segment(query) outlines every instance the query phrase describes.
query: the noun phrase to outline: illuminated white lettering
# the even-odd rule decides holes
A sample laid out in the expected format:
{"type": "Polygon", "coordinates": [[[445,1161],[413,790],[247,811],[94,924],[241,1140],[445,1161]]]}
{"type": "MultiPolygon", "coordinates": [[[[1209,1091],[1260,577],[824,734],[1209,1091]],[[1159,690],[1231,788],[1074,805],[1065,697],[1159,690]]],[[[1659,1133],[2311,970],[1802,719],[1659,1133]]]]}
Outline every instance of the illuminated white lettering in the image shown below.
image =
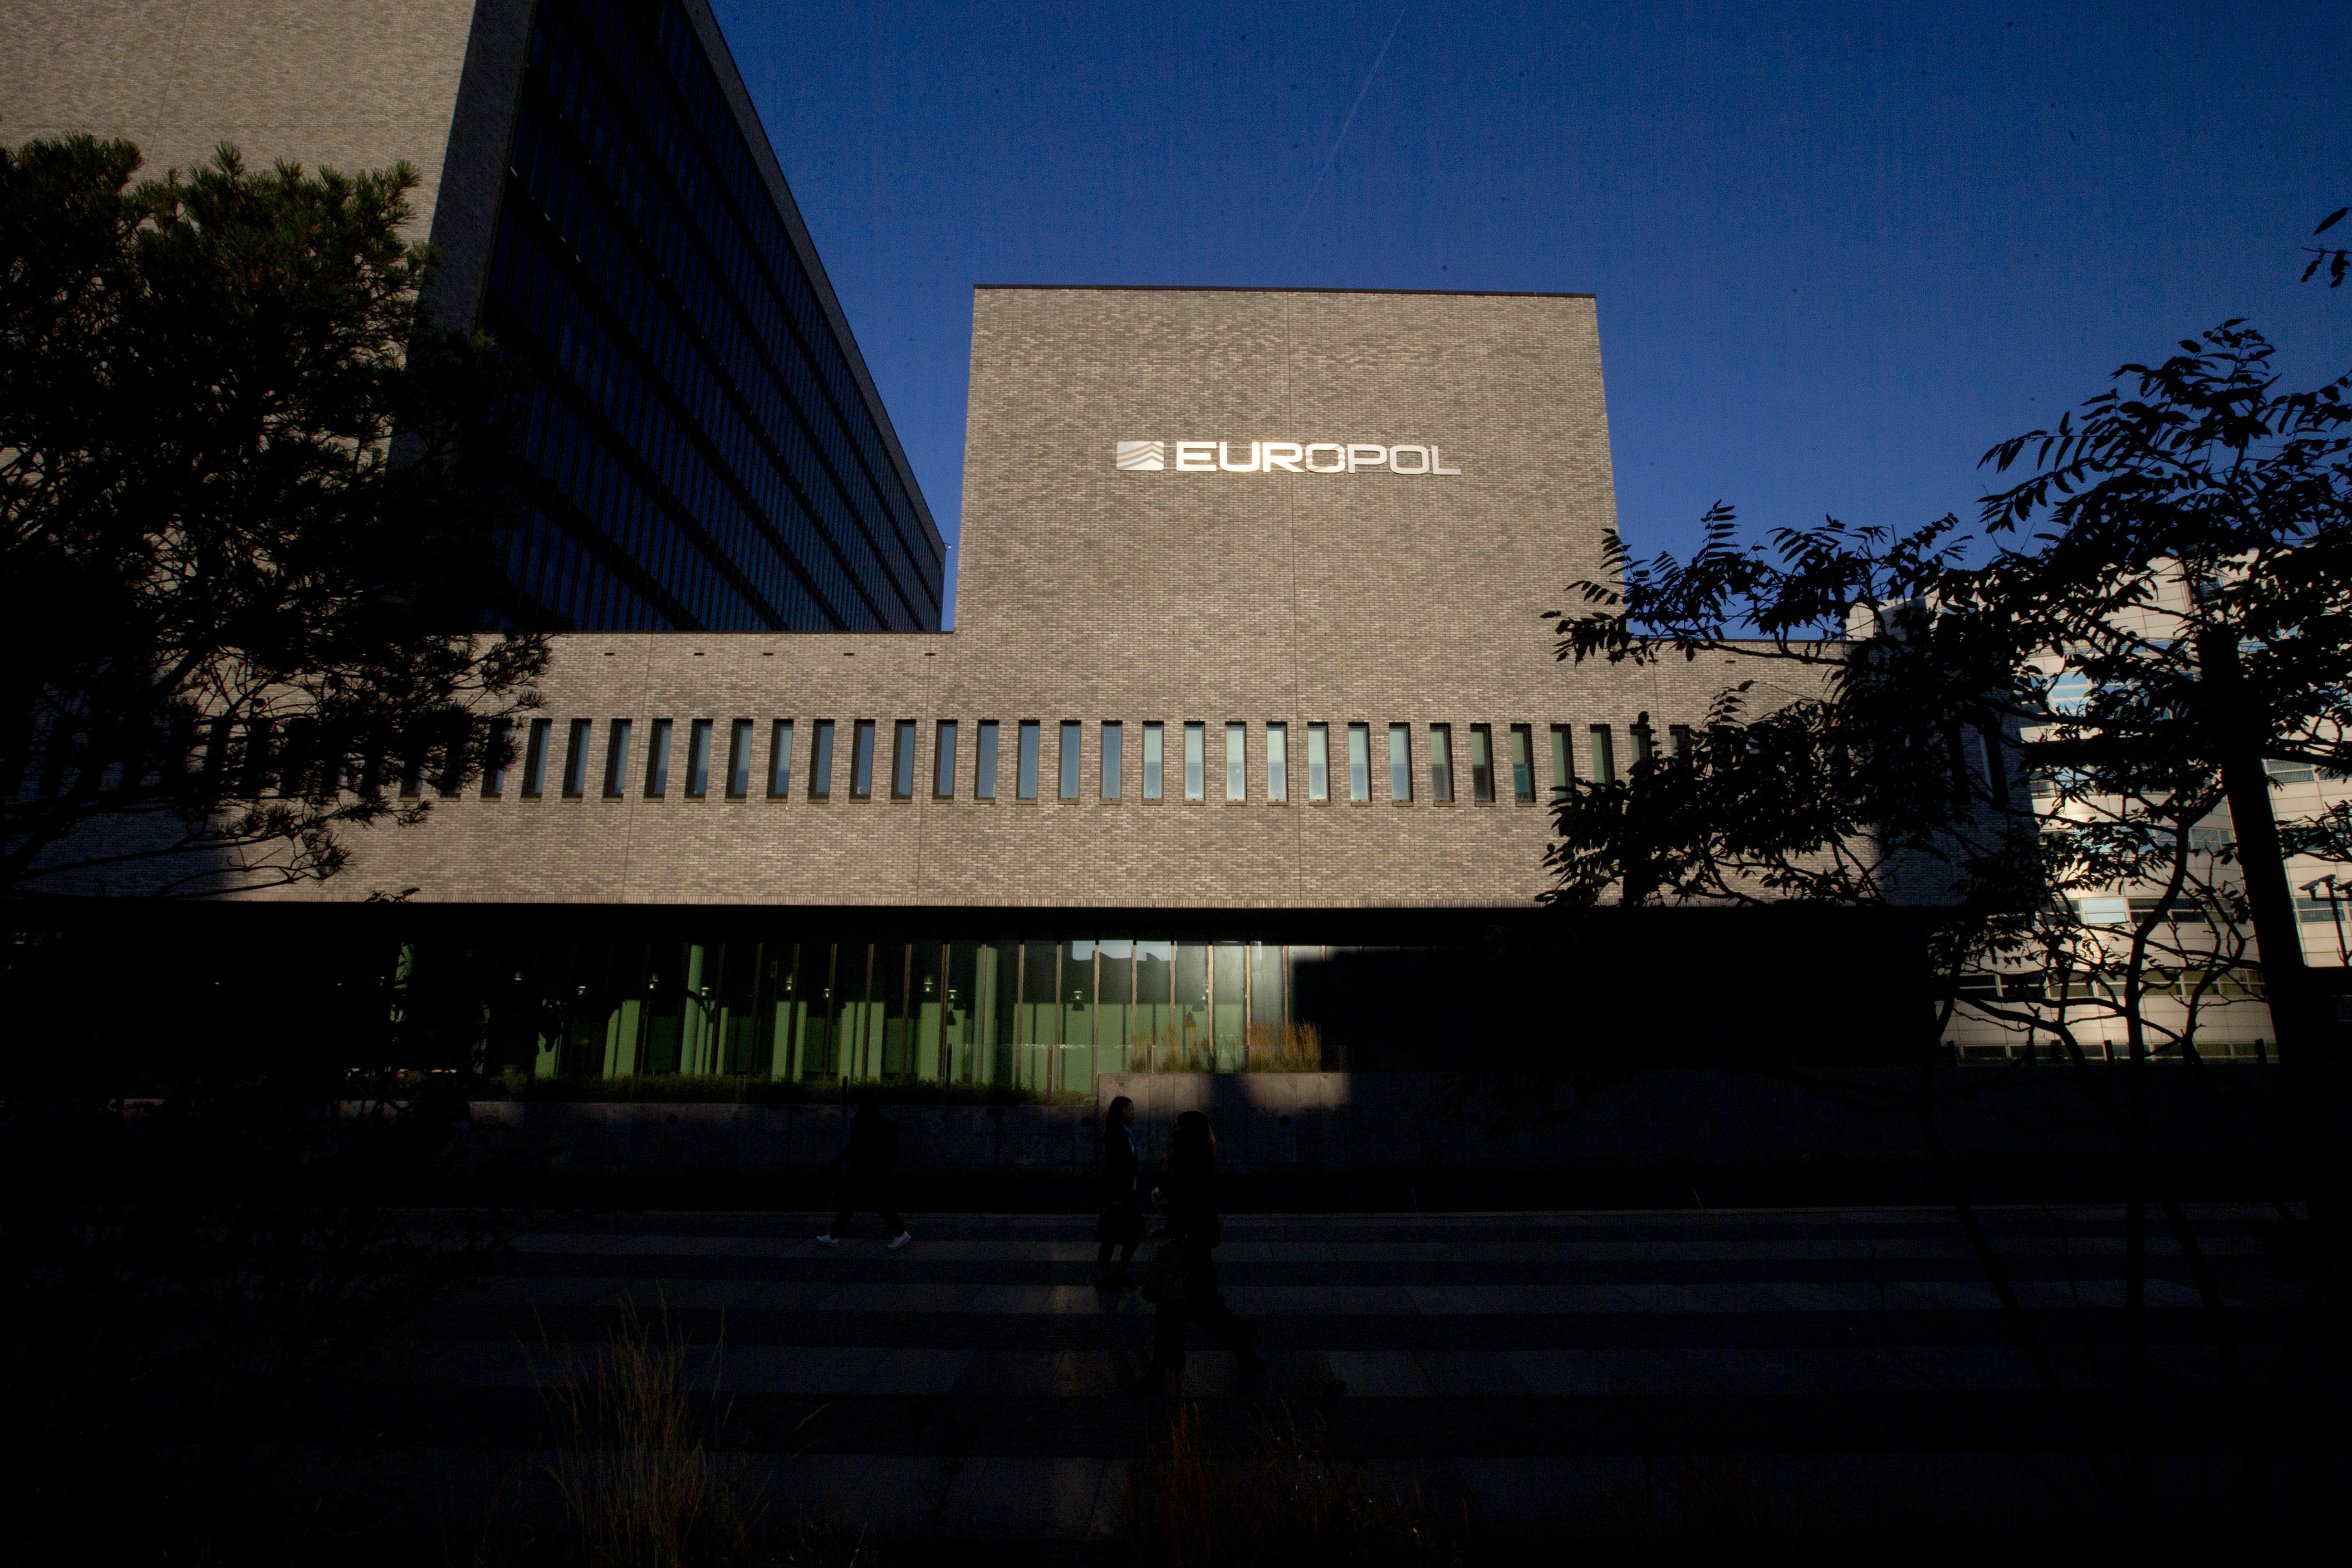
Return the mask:
{"type": "Polygon", "coordinates": [[[1429,475],[1459,476],[1464,470],[1445,464],[1440,448],[1433,444],[1405,443],[1392,447],[1370,443],[1301,442],[1290,440],[1264,440],[1243,443],[1200,440],[1171,441],[1121,440],[1114,443],[1116,467],[1125,471],[1153,471],[1167,467],[1187,472],[1352,474],[1371,468],[1408,477],[1429,475]]]}

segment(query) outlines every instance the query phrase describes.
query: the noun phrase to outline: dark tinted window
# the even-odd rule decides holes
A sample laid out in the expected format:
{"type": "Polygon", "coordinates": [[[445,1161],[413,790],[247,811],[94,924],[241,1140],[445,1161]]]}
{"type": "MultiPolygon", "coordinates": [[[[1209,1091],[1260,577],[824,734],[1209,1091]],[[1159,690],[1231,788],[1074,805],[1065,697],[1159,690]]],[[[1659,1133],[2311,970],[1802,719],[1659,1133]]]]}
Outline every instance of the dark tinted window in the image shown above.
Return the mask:
{"type": "Polygon", "coordinates": [[[530,364],[535,387],[519,434],[534,475],[527,520],[507,541],[508,614],[555,626],[610,629],[919,629],[940,624],[945,550],[890,456],[880,421],[863,391],[699,42],[678,5],[616,0],[541,0],[537,7],[480,324],[530,364]]]}

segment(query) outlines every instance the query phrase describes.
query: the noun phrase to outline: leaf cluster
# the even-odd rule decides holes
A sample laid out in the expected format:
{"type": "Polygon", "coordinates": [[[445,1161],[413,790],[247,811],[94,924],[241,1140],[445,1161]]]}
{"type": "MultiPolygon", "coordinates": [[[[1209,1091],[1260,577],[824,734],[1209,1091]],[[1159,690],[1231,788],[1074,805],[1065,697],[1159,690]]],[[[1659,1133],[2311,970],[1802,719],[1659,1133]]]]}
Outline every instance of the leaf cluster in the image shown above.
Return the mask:
{"type": "MultiPolygon", "coordinates": [[[[2305,393],[2280,389],[2261,334],[2231,321],[2155,364],[2133,364],[2054,428],[2019,435],[1985,454],[1988,469],[2023,476],[1984,498],[1973,530],[1949,515],[1904,533],[1826,521],[1745,540],[1729,506],[1711,508],[1692,559],[1633,559],[1612,536],[1604,577],[1570,585],[1577,609],[1553,614],[1559,658],[1633,661],[1727,656],[1750,668],[1715,700],[1705,736],[1681,754],[1645,758],[1620,783],[1580,781],[1555,802],[1555,902],[1801,902],[1922,905],[1939,912],[1938,966],[1954,990],[1969,967],[1989,963],[2034,977],[2008,1019],[2047,1018],[2049,998],[2105,994],[2120,1005],[2147,983],[2208,988],[2245,961],[2245,895],[2233,875],[2222,759],[2252,752],[2281,767],[2352,773],[2352,409],[2344,378],[2305,393]]],[[[2341,807],[2281,824],[2284,852],[2352,860],[2352,836],[2341,807]]],[[[1974,998],[1997,1015],[2006,984],[1974,998]]]]}
{"type": "Polygon", "coordinates": [[[425,767],[457,784],[482,764],[487,720],[525,702],[546,654],[539,637],[482,631],[499,577],[498,540],[513,520],[514,459],[507,428],[517,384],[488,340],[436,330],[418,302],[433,253],[403,238],[415,172],[248,171],[227,146],[207,166],[133,184],[140,154],[131,143],[78,137],[0,150],[0,510],[12,604],[4,682],[6,772],[31,787],[0,793],[0,885],[13,892],[116,884],[192,893],[331,874],[344,863],[338,828],[425,811],[382,786],[425,767]]]}

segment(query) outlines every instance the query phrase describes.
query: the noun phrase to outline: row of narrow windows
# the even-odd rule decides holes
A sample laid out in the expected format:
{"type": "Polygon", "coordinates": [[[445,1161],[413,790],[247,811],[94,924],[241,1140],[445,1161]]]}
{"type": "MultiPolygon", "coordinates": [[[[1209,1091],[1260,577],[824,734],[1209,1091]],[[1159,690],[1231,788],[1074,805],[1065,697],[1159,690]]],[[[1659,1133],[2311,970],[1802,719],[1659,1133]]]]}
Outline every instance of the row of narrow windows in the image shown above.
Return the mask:
{"type": "MultiPolygon", "coordinates": [[[[1308,803],[1454,804],[1462,784],[1472,804],[1538,804],[1536,725],[1306,723],[1300,757],[1288,722],[1224,723],[1220,753],[1212,758],[1209,723],[1144,721],[1132,757],[1125,721],[1099,722],[1089,768],[1083,721],[936,721],[926,781],[932,799],[996,801],[1006,784],[1016,801],[1082,801],[1164,800],[1288,803],[1300,784],[1308,803]]],[[[513,786],[521,798],[587,797],[593,784],[604,798],[705,797],[831,800],[842,784],[849,799],[912,801],[919,788],[918,721],[811,721],[803,745],[796,721],[716,721],[655,719],[642,728],[627,718],[605,722],[600,746],[595,721],[531,719],[518,748],[503,729],[492,734],[491,754],[513,754],[515,778],[505,766],[484,770],[481,796],[499,799],[513,786]]],[[[1546,726],[1551,791],[1565,791],[1575,780],[1580,750],[1589,779],[1608,784],[1617,777],[1616,735],[1610,725],[1546,726]]],[[[1653,755],[1653,732],[1645,719],[1628,729],[1634,762],[1653,755]]],[[[1689,755],[1690,729],[1671,726],[1668,743],[1677,757],[1689,755]]],[[[421,768],[403,782],[403,795],[419,794],[421,768]]]]}

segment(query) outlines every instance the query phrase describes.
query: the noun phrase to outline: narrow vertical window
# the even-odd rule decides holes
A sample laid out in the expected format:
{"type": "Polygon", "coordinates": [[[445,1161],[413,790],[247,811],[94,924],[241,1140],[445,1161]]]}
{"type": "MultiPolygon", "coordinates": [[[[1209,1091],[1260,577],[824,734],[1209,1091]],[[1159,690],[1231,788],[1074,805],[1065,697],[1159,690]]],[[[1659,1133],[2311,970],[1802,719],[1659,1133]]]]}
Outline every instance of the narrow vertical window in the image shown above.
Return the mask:
{"type": "Polygon", "coordinates": [[[669,774],[674,721],[669,719],[654,720],[650,731],[644,794],[647,799],[666,798],[669,774]]]}
{"type": "Polygon", "coordinates": [[[1184,795],[1187,801],[1200,801],[1204,799],[1205,742],[1204,723],[1195,721],[1184,724],[1184,795]]]}
{"type": "Polygon", "coordinates": [[[752,720],[743,719],[731,722],[726,795],[730,799],[748,799],[753,764],[754,730],[752,720]]]}
{"type": "Polygon", "coordinates": [[[911,800],[914,794],[915,773],[916,721],[903,720],[895,723],[892,764],[892,798],[900,801],[911,800]]]}
{"type": "MultiPolygon", "coordinates": [[[[485,799],[499,798],[503,793],[506,774],[511,755],[511,722],[502,718],[491,721],[487,734],[480,795],[485,799]]],[[[252,740],[248,741],[247,795],[259,795],[266,786],[258,777],[267,771],[268,739],[257,723],[252,740]],[[252,759],[257,756],[265,759],[257,765],[252,759]]]]}
{"type": "Polygon", "coordinates": [[[1398,803],[1410,803],[1412,798],[1412,790],[1410,725],[1391,724],[1388,736],[1390,800],[1398,803]]]}
{"type": "Polygon", "coordinates": [[[593,722],[583,718],[570,721],[562,781],[562,798],[576,799],[584,796],[593,722]]]}
{"type": "Polygon", "coordinates": [[[1060,723],[1058,731],[1058,799],[1074,802],[1079,795],[1080,774],[1079,771],[1082,726],[1081,722],[1066,721],[1060,723]]]}
{"type": "Polygon", "coordinates": [[[1266,797],[1269,802],[1286,802],[1287,790],[1286,769],[1286,723],[1271,722],[1266,725],[1266,797]]]}
{"type": "Polygon", "coordinates": [[[793,721],[789,720],[775,720],[772,726],[772,732],[768,795],[771,799],[788,799],[791,792],[793,742],[793,721]]]}
{"type": "MultiPolygon", "coordinates": [[[[436,790],[443,798],[457,798],[461,795],[472,732],[471,720],[461,716],[449,727],[436,790]]],[[[208,787],[217,790],[218,782],[224,775],[225,753],[217,750],[207,758],[207,774],[213,782],[208,787]]],[[[215,721],[215,734],[216,746],[225,744],[230,733],[226,715],[215,721]]]]}
{"type": "Polygon", "coordinates": [[[629,772],[629,749],[632,728],[631,720],[615,719],[608,725],[608,742],[602,793],[604,799],[623,798],[629,772]]]}
{"type": "Polygon", "coordinates": [[[1563,798],[1572,788],[1574,778],[1572,760],[1572,732],[1570,725],[1554,724],[1549,727],[1551,759],[1551,785],[1555,801],[1563,798]]]}
{"type": "Polygon", "coordinates": [[[999,766],[999,722],[992,721],[982,721],[979,725],[977,739],[974,793],[976,799],[992,801],[996,798],[999,766]]]}
{"type": "Polygon", "coordinates": [[[1245,773],[1245,724],[1229,723],[1225,727],[1225,798],[1229,801],[1242,801],[1246,799],[1245,773]]]}
{"type": "Polygon", "coordinates": [[[953,798],[955,787],[955,762],[958,724],[953,721],[939,721],[936,727],[935,740],[934,797],[941,800],[953,798]]]}
{"type": "Polygon", "coordinates": [[[1514,799],[1517,804],[1534,804],[1536,800],[1536,777],[1532,753],[1532,733],[1530,725],[1520,724],[1510,726],[1509,734],[1514,799]]]}
{"type": "Polygon", "coordinates": [[[1642,714],[1630,728],[1633,747],[1633,761],[1636,766],[1653,762],[1654,758],[1653,731],[1646,714],[1642,714]]]}
{"type": "Polygon", "coordinates": [[[1347,732],[1349,797],[1351,802],[1367,802],[1370,797],[1370,783],[1369,725],[1364,723],[1350,723],[1347,732]]]}
{"type": "Polygon", "coordinates": [[[1433,724],[1430,728],[1430,773],[1433,802],[1440,804],[1450,804],[1454,800],[1450,724],[1433,724]]]}
{"type": "Polygon", "coordinates": [[[1474,804],[1494,804],[1496,796],[1492,748],[1491,726],[1473,724],[1470,728],[1470,763],[1474,804]]]}
{"type": "Polygon", "coordinates": [[[697,720],[691,721],[685,792],[687,798],[699,799],[707,796],[711,756],[713,721],[697,720]]]}
{"type": "Polygon", "coordinates": [[[835,721],[828,720],[815,721],[812,738],[809,798],[813,801],[829,801],[834,768],[834,747],[835,721]]]}
{"type": "Polygon", "coordinates": [[[1016,795],[1021,800],[1034,801],[1038,795],[1041,739],[1041,721],[1024,721],[1019,723],[1017,738],[1016,795]]]}
{"type": "Polygon", "coordinates": [[[1610,725],[1594,725],[1590,727],[1590,771],[1594,783],[1605,785],[1615,783],[1613,742],[1610,725]]]}
{"type": "Polygon", "coordinates": [[[1329,798],[1329,767],[1328,726],[1323,723],[1309,723],[1307,735],[1308,797],[1311,803],[1328,802],[1329,798]]]}
{"type": "Polygon", "coordinates": [[[1163,768],[1164,726],[1160,721],[1147,721],[1143,729],[1143,799],[1148,802],[1158,802],[1163,798],[1163,768]]]}
{"type": "Polygon", "coordinates": [[[1691,728],[1686,725],[1671,725],[1669,729],[1670,757],[1676,763],[1687,763],[1693,760],[1693,743],[1691,728]]]}
{"type": "Polygon", "coordinates": [[[2006,805],[2010,793],[2000,735],[1990,732],[1980,732],[1979,736],[1986,785],[1993,804],[2006,805]]]}
{"type": "Polygon", "coordinates": [[[551,721],[547,719],[535,719],[530,722],[524,757],[521,795],[524,799],[537,799],[543,795],[551,721]]]}
{"type": "Polygon", "coordinates": [[[1101,728],[1100,798],[1106,801],[1119,801],[1123,795],[1122,760],[1123,724],[1119,721],[1103,721],[1101,728]]]}
{"type": "Polygon", "coordinates": [[[854,728],[850,788],[851,798],[858,800],[870,798],[872,795],[876,737],[876,725],[874,720],[855,721],[854,728]]]}

